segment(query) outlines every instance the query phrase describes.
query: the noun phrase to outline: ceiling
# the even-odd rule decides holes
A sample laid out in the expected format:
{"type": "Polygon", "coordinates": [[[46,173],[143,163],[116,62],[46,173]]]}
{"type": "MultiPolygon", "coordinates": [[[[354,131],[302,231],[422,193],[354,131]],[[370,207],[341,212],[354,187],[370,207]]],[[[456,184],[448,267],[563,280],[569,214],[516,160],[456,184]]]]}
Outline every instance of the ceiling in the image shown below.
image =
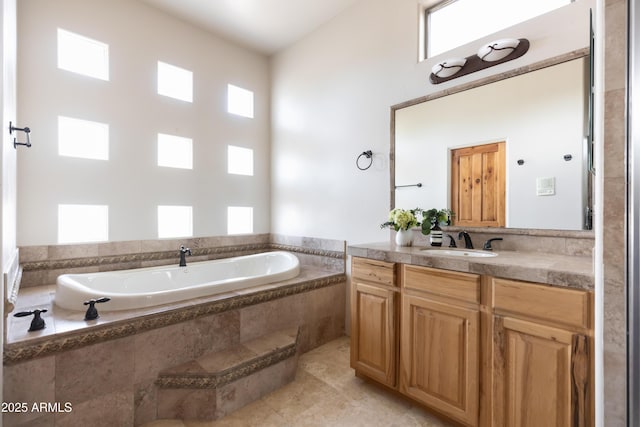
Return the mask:
{"type": "Polygon", "coordinates": [[[178,0],[140,0],[146,3],[229,40],[265,54],[270,55],[296,42],[356,2],[358,0],[178,0]]]}

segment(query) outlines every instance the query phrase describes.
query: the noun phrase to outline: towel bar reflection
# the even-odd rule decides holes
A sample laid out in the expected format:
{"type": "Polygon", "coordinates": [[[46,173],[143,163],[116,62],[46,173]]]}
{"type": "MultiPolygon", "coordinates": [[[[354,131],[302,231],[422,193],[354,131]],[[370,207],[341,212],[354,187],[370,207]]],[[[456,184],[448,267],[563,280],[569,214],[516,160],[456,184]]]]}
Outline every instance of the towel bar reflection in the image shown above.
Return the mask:
{"type": "Polygon", "coordinates": [[[398,185],[395,186],[396,189],[400,188],[411,187],[418,187],[418,188],[422,187],[422,183],[418,183],[416,184],[398,185]]]}
{"type": "Polygon", "coordinates": [[[18,145],[26,146],[27,148],[31,147],[30,137],[30,133],[31,131],[29,127],[19,128],[12,125],[12,122],[10,122],[9,131],[10,129],[10,134],[13,134],[13,131],[21,131],[25,133],[26,137],[26,142],[18,142],[16,137],[14,137],[13,145],[16,150],[18,145]]]}

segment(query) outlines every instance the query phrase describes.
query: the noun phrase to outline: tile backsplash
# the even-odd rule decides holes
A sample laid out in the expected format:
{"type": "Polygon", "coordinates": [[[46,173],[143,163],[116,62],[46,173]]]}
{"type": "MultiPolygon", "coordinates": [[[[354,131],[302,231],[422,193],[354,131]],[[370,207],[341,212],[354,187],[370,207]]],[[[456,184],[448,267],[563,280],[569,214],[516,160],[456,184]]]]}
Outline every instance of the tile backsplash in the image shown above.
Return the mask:
{"type": "MultiPolygon", "coordinates": [[[[463,230],[468,231],[475,249],[481,249],[488,239],[499,237],[504,240],[492,242],[492,247],[497,250],[532,252],[540,252],[567,255],[584,256],[591,256],[595,242],[594,231],[539,230],[535,229],[495,228],[481,227],[468,228],[452,226],[442,227],[444,236],[442,246],[448,246],[450,241],[448,234],[454,238],[458,247],[464,247],[464,242],[458,239],[458,233],[463,230]]],[[[422,235],[419,230],[414,230],[414,246],[429,246],[429,236],[422,235]]]]}

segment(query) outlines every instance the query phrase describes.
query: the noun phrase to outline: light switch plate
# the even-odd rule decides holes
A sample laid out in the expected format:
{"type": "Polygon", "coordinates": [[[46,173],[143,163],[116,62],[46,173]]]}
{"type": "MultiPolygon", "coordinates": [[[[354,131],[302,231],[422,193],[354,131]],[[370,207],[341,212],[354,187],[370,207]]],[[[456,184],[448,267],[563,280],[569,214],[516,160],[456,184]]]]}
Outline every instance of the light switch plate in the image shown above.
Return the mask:
{"type": "Polygon", "coordinates": [[[538,177],[536,180],[536,196],[544,196],[555,195],[555,177],[538,177]]]}

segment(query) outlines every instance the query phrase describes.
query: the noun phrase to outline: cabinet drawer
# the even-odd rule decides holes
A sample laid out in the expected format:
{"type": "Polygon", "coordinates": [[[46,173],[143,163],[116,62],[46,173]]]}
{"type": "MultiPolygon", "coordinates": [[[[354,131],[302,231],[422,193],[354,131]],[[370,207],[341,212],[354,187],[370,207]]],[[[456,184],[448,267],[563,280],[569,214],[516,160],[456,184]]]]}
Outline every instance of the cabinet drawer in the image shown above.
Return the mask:
{"type": "Polygon", "coordinates": [[[586,329],[592,327],[592,320],[590,315],[591,301],[592,296],[590,292],[565,288],[553,287],[546,285],[494,278],[493,282],[494,288],[494,305],[496,310],[502,310],[520,314],[524,316],[536,318],[586,329]]]}
{"type": "Polygon", "coordinates": [[[389,286],[397,286],[396,283],[395,264],[393,263],[362,258],[353,257],[352,260],[352,277],[363,280],[389,286]]]}
{"type": "Polygon", "coordinates": [[[425,291],[430,293],[475,303],[480,303],[480,276],[476,274],[464,273],[404,264],[402,279],[404,288],[421,291],[425,291]]]}

